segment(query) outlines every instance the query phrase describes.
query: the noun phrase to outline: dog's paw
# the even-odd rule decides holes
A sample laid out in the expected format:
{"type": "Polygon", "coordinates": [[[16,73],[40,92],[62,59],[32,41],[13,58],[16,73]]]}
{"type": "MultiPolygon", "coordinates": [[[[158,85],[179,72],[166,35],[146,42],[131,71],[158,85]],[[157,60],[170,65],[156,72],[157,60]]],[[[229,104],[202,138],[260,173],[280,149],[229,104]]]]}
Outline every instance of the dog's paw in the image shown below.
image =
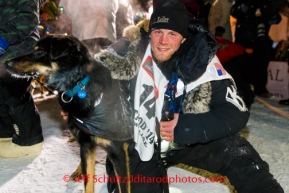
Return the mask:
{"type": "Polygon", "coordinates": [[[72,142],[76,141],[76,138],[72,137],[71,136],[68,140],[68,142],[72,142]]]}
{"type": "Polygon", "coordinates": [[[75,173],[74,171],[70,177],[71,181],[76,182],[80,181],[81,179],[82,181],[83,176],[81,172],[81,171],[76,170],[75,173]]]}

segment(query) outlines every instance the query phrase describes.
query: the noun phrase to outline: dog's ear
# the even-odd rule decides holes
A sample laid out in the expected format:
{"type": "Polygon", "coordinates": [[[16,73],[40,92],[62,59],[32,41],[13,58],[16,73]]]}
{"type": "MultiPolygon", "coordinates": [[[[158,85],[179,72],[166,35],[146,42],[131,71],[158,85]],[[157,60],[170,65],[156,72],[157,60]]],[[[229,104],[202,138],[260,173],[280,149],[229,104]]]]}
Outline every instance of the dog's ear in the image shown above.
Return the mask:
{"type": "Polygon", "coordinates": [[[50,57],[52,60],[56,60],[67,55],[68,55],[69,51],[68,50],[68,41],[65,41],[63,38],[56,36],[55,37],[51,39],[50,46],[50,57]]]}
{"type": "Polygon", "coordinates": [[[88,51],[84,45],[76,38],[71,36],[56,36],[51,40],[50,57],[53,60],[61,59],[59,58],[65,57],[66,60],[79,65],[87,63],[90,61],[90,55],[88,51]]]}
{"type": "Polygon", "coordinates": [[[39,49],[43,50],[47,53],[51,52],[50,51],[51,46],[51,42],[53,38],[53,36],[49,35],[43,38],[39,41],[37,43],[34,49],[37,51],[39,49]]]}

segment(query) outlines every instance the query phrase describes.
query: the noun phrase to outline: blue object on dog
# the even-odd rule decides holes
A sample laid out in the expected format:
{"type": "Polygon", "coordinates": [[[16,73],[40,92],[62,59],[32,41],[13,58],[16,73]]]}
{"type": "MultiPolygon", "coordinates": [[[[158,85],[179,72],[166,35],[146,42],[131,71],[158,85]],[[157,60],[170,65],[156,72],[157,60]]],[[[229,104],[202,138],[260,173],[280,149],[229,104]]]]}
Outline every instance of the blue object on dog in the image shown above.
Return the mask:
{"type": "Polygon", "coordinates": [[[87,85],[87,84],[90,78],[87,74],[87,76],[85,78],[77,83],[76,86],[75,86],[70,90],[66,92],[65,91],[65,95],[70,96],[68,97],[72,97],[76,94],[78,94],[78,97],[81,98],[81,95],[84,99],[86,96],[85,86],[87,85]],[[78,93],[81,91],[83,91],[80,94],[78,93]],[[82,93],[83,92],[85,92],[85,94],[82,93]]]}
{"type": "Polygon", "coordinates": [[[81,90],[79,91],[78,92],[78,97],[82,99],[86,97],[87,94],[85,90],[81,90]]]}

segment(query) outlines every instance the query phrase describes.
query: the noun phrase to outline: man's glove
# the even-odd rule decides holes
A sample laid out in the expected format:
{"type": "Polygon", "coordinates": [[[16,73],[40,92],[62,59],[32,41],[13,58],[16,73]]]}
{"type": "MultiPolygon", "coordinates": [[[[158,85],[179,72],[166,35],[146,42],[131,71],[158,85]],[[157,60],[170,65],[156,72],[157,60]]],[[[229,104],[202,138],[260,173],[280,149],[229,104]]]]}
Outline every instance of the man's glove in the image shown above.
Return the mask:
{"type": "Polygon", "coordinates": [[[5,50],[9,47],[9,43],[2,37],[0,35],[0,56],[2,56],[5,52],[5,50]]]}

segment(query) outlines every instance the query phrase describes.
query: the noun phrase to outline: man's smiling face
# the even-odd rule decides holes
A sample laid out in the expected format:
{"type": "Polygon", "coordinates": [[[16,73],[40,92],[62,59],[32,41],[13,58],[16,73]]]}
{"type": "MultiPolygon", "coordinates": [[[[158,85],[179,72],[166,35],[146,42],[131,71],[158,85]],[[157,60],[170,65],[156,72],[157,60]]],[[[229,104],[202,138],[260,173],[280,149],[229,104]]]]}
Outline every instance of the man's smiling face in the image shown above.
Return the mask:
{"type": "Polygon", "coordinates": [[[185,40],[181,34],[172,30],[164,29],[156,29],[152,31],[151,30],[150,36],[151,40],[150,42],[153,55],[159,64],[169,60],[174,53],[178,50],[180,46],[185,40]]]}

